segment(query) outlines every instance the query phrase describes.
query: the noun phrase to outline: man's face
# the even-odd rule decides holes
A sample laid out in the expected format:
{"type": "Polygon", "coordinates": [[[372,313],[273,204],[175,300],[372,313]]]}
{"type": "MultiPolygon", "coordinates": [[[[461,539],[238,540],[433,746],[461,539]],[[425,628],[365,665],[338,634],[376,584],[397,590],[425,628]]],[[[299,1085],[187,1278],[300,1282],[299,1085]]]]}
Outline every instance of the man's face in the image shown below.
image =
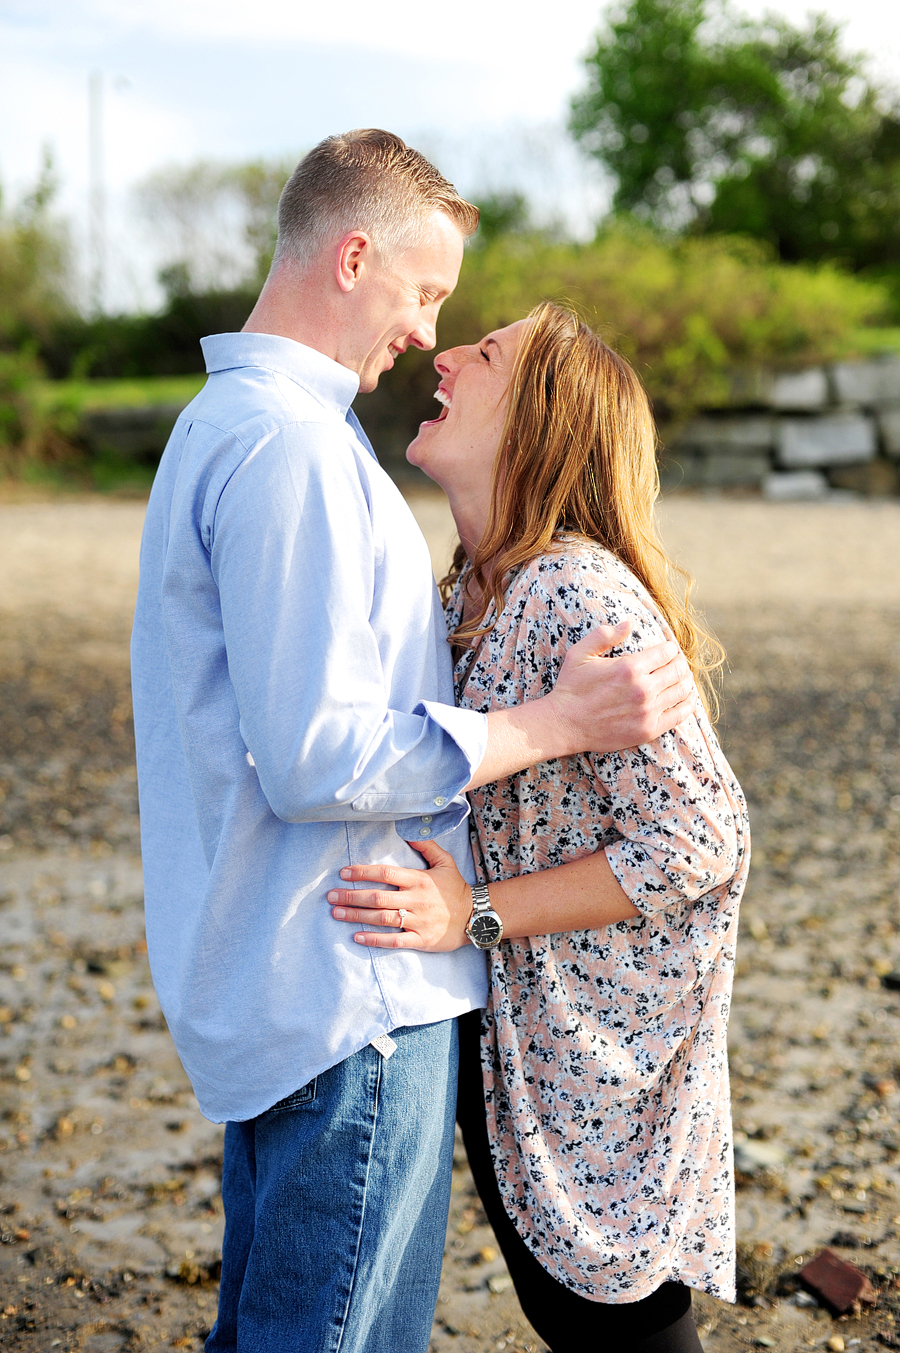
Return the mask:
{"type": "Polygon", "coordinates": [[[440,306],[456,285],[463,255],[464,239],[458,227],[443,212],[435,211],[420,243],[383,263],[371,256],[361,285],[357,290],[354,321],[345,352],[338,360],[359,373],[361,393],[375,390],[380,374],[393,367],[395,359],[411,345],[424,349],[434,348],[436,321],[440,306]]]}

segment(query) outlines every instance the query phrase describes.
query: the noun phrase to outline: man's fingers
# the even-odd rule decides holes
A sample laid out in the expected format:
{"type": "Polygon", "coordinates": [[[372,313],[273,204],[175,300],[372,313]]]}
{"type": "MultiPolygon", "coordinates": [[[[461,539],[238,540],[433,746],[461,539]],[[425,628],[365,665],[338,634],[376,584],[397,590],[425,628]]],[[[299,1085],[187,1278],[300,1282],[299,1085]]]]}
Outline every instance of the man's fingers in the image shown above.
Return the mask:
{"type": "Polygon", "coordinates": [[[698,696],[692,687],[691,694],[684,698],[660,711],[657,722],[656,728],[649,740],[651,741],[677,726],[685,720],[694,716],[697,711],[698,696]]]}
{"type": "Polygon", "coordinates": [[[569,652],[579,658],[587,658],[599,655],[624,642],[632,631],[632,620],[626,619],[614,625],[599,625],[572,646],[569,652]]]}
{"type": "Polygon", "coordinates": [[[684,663],[684,669],[687,670],[681,651],[674,640],[666,640],[618,660],[630,666],[634,674],[642,676],[647,674],[663,672],[670,666],[677,667],[680,663],[684,663]]]}

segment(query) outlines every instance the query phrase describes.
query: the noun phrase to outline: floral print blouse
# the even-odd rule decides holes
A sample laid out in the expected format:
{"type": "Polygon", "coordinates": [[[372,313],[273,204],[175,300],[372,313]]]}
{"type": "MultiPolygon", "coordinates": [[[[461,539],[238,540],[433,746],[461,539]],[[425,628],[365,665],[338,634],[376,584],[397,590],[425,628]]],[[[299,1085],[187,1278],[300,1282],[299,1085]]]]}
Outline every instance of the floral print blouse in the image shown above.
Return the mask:
{"type": "MultiPolygon", "coordinates": [[[[603,849],[616,878],[641,916],[600,929],[554,933],[503,942],[490,952],[490,996],[482,1027],[482,1056],[488,1126],[497,1178],[506,1209],[529,1248],[555,1279],[587,1298],[612,1303],[642,1300],[668,1279],[734,1300],[734,1196],[726,1035],[740,898],[750,861],[746,802],[700,706],[695,716],[651,744],[604,756],[589,754],[546,762],[471,794],[483,875],[488,882],[558,866],[603,849]]],[[[621,653],[651,646],[667,634],[655,604],[641,583],[616,557],[596,544],[565,536],[558,551],[521,567],[508,588],[502,613],[477,649],[464,651],[455,670],[458,703],[485,712],[539,697],[553,688],[567,648],[598,624],[632,619],[633,630],[621,653]]],[[[451,631],[461,620],[460,584],[447,605],[451,631]]]]}

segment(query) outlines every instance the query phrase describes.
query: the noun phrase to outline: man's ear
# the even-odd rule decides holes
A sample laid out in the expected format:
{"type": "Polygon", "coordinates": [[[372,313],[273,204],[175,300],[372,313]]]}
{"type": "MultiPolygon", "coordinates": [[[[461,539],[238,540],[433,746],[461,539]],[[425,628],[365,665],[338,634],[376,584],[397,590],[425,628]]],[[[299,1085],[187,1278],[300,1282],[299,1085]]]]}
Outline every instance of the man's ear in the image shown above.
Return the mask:
{"type": "Polygon", "coordinates": [[[340,289],[346,292],[352,291],[359,281],[371,259],[372,245],[370,238],[365,232],[355,230],[347,233],[339,243],[335,256],[335,278],[340,289]]]}

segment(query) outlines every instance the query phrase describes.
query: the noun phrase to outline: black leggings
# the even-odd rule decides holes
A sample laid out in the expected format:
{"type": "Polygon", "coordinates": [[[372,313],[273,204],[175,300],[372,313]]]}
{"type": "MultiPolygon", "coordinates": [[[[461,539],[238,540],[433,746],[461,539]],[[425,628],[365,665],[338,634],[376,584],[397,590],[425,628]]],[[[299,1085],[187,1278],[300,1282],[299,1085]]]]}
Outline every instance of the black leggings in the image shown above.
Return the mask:
{"type": "Polygon", "coordinates": [[[703,1353],[691,1312],[690,1288],[675,1282],[666,1282],[645,1299],[631,1303],[612,1305],[587,1300],[553,1278],[527,1248],[505,1210],[496,1181],[487,1132],[479,1051],[480,1011],[460,1018],[460,1065],[457,1115],[475,1184],[512,1278],[524,1314],[553,1353],[667,1353],[703,1353]]]}

